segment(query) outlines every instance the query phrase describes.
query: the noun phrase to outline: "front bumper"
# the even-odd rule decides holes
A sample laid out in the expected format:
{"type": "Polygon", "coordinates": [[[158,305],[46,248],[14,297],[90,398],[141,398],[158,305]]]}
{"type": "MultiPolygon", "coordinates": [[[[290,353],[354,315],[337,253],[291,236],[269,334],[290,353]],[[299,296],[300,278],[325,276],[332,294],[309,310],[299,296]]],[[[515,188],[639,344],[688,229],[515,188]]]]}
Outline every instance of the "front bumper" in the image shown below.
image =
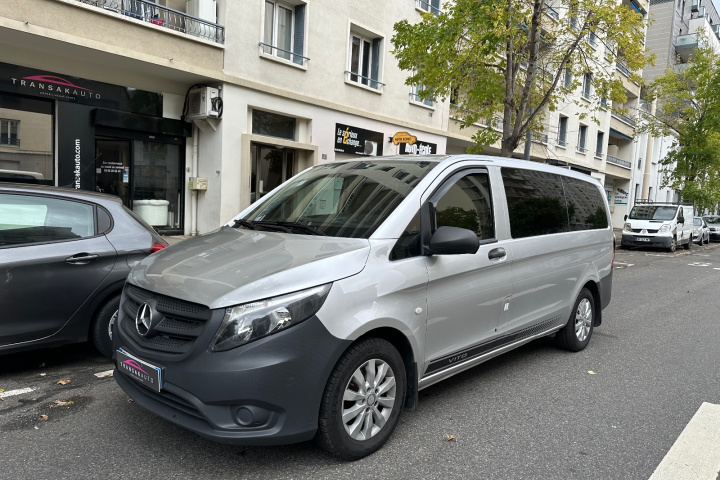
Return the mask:
{"type": "Polygon", "coordinates": [[[136,357],[163,369],[163,381],[160,393],[152,390],[116,368],[114,376],[119,385],[136,403],[163,418],[215,441],[243,445],[276,445],[310,440],[316,433],[321,399],[328,377],[340,356],[350,343],[332,336],[316,316],[288,329],[226,352],[208,353],[208,346],[222,320],[224,309],[214,312],[206,327],[207,331],[198,337],[193,347],[185,353],[170,355],[149,350],[134,340],[132,333],[124,327],[125,322],[135,322],[125,310],[126,295],[123,295],[119,318],[113,335],[115,352],[119,347],[136,357]]]}
{"type": "Polygon", "coordinates": [[[712,232],[711,230],[710,235],[710,240],[715,241],[720,241],[720,231],[716,232],[712,232]]]}
{"type": "Polygon", "coordinates": [[[626,247],[649,247],[670,248],[672,241],[672,236],[665,236],[646,234],[622,233],[621,246],[626,247]],[[646,238],[649,240],[639,240],[642,238],[646,238]]]}

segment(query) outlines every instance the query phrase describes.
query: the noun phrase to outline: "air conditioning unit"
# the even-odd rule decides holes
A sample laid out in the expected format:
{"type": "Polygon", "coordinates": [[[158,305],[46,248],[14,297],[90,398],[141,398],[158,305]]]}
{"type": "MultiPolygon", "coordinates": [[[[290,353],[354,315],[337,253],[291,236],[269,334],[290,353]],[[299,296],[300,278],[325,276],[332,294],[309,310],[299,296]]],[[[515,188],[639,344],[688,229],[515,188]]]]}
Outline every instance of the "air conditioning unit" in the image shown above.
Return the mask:
{"type": "Polygon", "coordinates": [[[366,140],[364,144],[364,152],[366,155],[373,156],[377,156],[377,150],[378,146],[377,142],[373,141],[366,140]]]}
{"type": "Polygon", "coordinates": [[[186,13],[194,17],[214,23],[217,23],[217,13],[216,0],[186,0],[186,13]]]}
{"type": "Polygon", "coordinates": [[[186,120],[194,120],[212,118],[219,118],[219,89],[205,86],[191,89],[188,94],[186,120]]]}

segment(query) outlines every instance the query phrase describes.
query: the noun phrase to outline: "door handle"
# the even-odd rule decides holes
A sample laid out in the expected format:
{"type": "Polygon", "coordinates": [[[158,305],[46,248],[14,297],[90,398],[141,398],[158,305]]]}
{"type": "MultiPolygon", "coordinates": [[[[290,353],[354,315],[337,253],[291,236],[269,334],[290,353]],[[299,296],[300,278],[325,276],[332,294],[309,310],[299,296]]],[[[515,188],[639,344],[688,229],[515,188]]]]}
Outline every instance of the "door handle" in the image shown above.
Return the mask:
{"type": "Polygon", "coordinates": [[[505,257],[506,255],[506,251],[502,248],[496,248],[491,250],[490,250],[488,254],[488,258],[491,260],[505,257]]]}
{"type": "Polygon", "coordinates": [[[65,259],[66,263],[77,264],[85,264],[98,258],[100,256],[96,254],[80,253],[75,255],[74,255],[65,259]]]}

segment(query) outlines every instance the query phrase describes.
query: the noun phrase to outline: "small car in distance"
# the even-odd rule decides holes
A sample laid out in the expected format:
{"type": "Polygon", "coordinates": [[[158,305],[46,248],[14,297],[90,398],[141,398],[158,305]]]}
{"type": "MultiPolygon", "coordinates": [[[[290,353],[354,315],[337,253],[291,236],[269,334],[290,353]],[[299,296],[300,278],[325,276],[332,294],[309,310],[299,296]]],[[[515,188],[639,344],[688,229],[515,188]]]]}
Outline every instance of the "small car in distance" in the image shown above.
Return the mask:
{"type": "Polygon", "coordinates": [[[124,206],[118,197],[92,192],[46,186],[0,183],[0,276],[3,280],[0,292],[0,354],[85,341],[89,339],[101,353],[110,357],[112,324],[116,317],[122,288],[131,267],[148,255],[167,246],[166,242],[138,216],[124,206]]]}
{"type": "Polygon", "coordinates": [[[709,235],[711,241],[720,241],[720,216],[714,215],[710,215],[706,216],[703,216],[703,218],[706,222],[709,228],[709,235]]]}
{"type": "Polygon", "coordinates": [[[693,222],[693,241],[701,246],[710,243],[710,230],[707,224],[703,218],[695,216],[693,222]]]}

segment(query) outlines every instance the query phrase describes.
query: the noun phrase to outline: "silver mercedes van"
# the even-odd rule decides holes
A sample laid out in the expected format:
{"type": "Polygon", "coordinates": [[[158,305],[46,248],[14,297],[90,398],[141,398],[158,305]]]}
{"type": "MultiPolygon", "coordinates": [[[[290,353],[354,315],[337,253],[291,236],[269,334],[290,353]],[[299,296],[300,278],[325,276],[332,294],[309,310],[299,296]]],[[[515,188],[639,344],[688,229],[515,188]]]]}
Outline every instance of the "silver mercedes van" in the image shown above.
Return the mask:
{"type": "Polygon", "coordinates": [[[168,420],[215,441],[251,445],[281,444],[316,439],[322,448],[343,459],[358,459],[379,449],[394,431],[403,410],[416,408],[419,390],[535,339],[553,335],[560,347],[573,351],[585,349],[611,297],[614,242],[604,190],[597,180],[573,171],[527,161],[472,155],[446,156],[370,157],[317,165],[288,180],[214,232],[184,241],[145,259],[129,274],[113,334],[116,381],[137,404],[168,420]]]}

